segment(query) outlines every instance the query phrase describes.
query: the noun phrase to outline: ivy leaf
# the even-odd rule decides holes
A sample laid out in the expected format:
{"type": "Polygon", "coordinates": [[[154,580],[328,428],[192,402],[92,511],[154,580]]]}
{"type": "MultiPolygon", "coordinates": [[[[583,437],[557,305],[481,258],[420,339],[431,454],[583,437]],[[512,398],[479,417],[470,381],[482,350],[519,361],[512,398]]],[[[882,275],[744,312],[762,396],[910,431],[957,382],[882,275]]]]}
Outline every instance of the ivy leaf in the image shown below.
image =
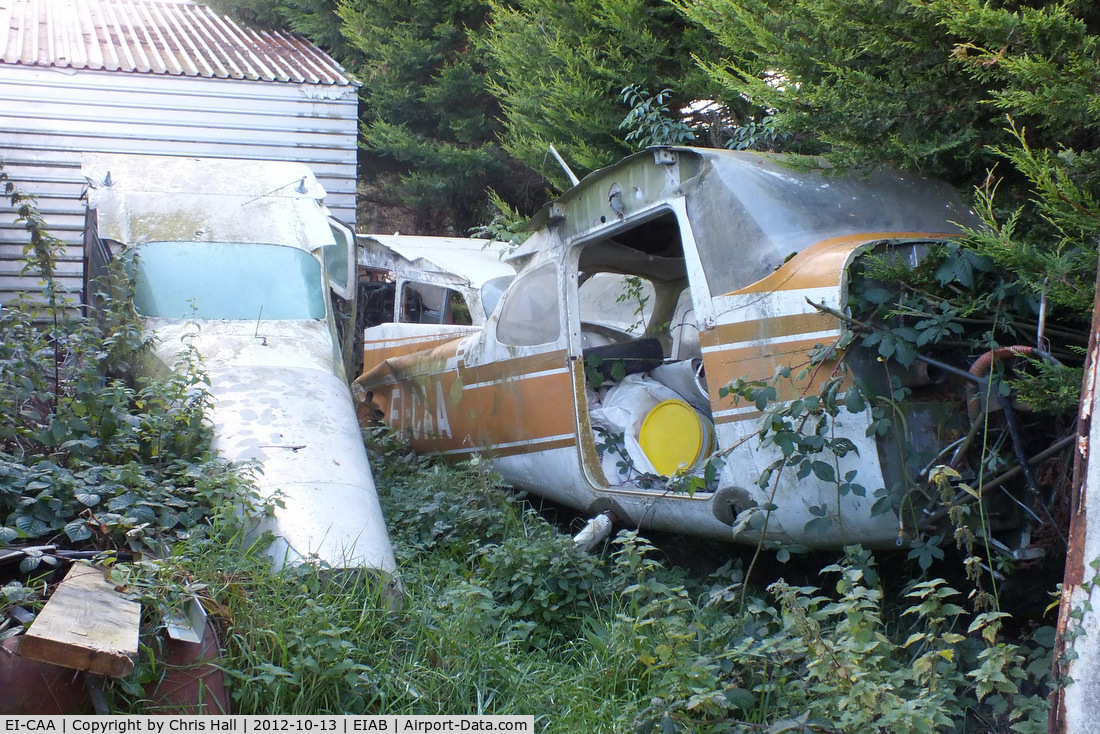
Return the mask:
{"type": "Polygon", "coordinates": [[[44,522],[30,515],[19,515],[15,520],[16,527],[27,537],[37,537],[43,535],[49,530],[49,526],[44,522]]]}
{"type": "Polygon", "coordinates": [[[849,439],[841,437],[836,439],[831,442],[831,449],[838,458],[842,458],[849,453],[859,454],[858,447],[849,439]]]}
{"type": "Polygon", "coordinates": [[[947,257],[934,276],[941,285],[946,285],[955,281],[967,289],[973,287],[974,281],[973,269],[968,262],[960,257],[957,250],[947,257]]]}
{"type": "Polygon", "coordinates": [[[874,287],[866,290],[862,295],[868,301],[876,305],[881,305],[891,300],[894,296],[893,292],[881,287],[874,287]]]}
{"type": "Polygon", "coordinates": [[[893,508],[893,500],[887,493],[886,495],[880,496],[873,504],[870,511],[871,517],[876,517],[890,512],[893,508]]]}
{"type": "Polygon", "coordinates": [[[752,693],[741,688],[734,688],[726,689],[723,693],[731,709],[739,709],[746,712],[751,711],[755,703],[755,698],[752,693]]]}
{"type": "Polygon", "coordinates": [[[882,333],[880,342],[878,346],[879,355],[885,360],[892,358],[896,349],[897,339],[892,333],[882,333]]]}
{"type": "Polygon", "coordinates": [[[944,557],[944,551],[938,546],[942,539],[942,535],[936,535],[926,541],[922,540],[913,541],[911,550],[907,557],[911,559],[916,559],[922,570],[927,571],[935,560],[942,560],[944,557]]]}
{"type": "Polygon", "coordinates": [[[138,505],[129,509],[128,515],[134,519],[138,523],[145,523],[150,524],[156,522],[156,514],[154,509],[148,506],[142,505],[138,505]]]}
{"type": "Polygon", "coordinates": [[[866,489],[860,484],[852,482],[846,482],[840,485],[840,492],[842,495],[850,492],[855,495],[861,497],[866,497],[866,489]]]}
{"type": "Polygon", "coordinates": [[[911,327],[899,327],[892,330],[893,333],[898,340],[915,343],[920,334],[917,330],[911,327]]]}
{"type": "Polygon", "coordinates": [[[789,457],[793,455],[795,448],[794,436],[789,432],[785,431],[774,435],[773,439],[774,443],[780,447],[784,457],[789,457]]]}
{"type": "Polygon", "coordinates": [[[615,360],[611,366],[611,376],[614,381],[620,382],[627,376],[625,363],[621,360],[615,360]]]}
{"type": "Polygon", "coordinates": [[[909,367],[917,357],[917,352],[915,348],[910,342],[898,339],[895,343],[896,347],[894,357],[902,366],[909,367]]]}
{"type": "Polygon", "coordinates": [[[776,398],[776,391],[774,387],[769,385],[756,391],[755,399],[755,403],[757,410],[764,411],[768,403],[776,398]]]}

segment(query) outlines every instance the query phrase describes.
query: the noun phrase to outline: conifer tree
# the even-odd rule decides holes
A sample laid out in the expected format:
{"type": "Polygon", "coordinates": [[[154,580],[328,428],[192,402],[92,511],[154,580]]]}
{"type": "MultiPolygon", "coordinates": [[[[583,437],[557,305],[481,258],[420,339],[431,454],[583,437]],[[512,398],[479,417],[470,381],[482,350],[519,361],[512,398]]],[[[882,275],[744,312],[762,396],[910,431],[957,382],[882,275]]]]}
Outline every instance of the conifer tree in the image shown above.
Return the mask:
{"type": "Polygon", "coordinates": [[[562,2],[492,0],[492,19],[479,38],[494,60],[490,88],[503,106],[506,130],[503,145],[517,158],[563,187],[565,178],[548,150],[553,144],[579,175],[609,164],[633,151],[619,126],[628,110],[621,97],[629,85],[654,95],[667,88],[672,90],[669,108],[677,113],[691,101],[704,95],[705,81],[691,54],[705,55],[708,47],[705,34],[689,23],[662,0],[625,0],[615,3],[586,0],[562,2]]]}
{"type": "MultiPolygon", "coordinates": [[[[362,59],[356,70],[361,81],[361,143],[369,152],[370,164],[400,175],[399,197],[420,214],[418,228],[423,233],[465,234],[474,226],[487,220],[487,190],[492,189],[513,204],[528,194],[542,195],[535,179],[512,161],[497,142],[501,129],[498,104],[486,89],[484,53],[471,42],[471,34],[483,25],[489,7],[478,0],[343,0],[338,7],[343,33],[362,59]]],[[[368,179],[377,171],[365,170],[368,179]]]]}
{"type": "Polygon", "coordinates": [[[838,163],[890,163],[949,180],[964,189],[981,188],[977,203],[993,228],[969,243],[1008,268],[1036,294],[1044,293],[1067,310],[1084,316],[1091,309],[1100,221],[1100,45],[1100,10],[1092,3],[1073,0],[1055,3],[988,0],[677,0],[681,12],[716,35],[722,59],[703,64],[724,99],[750,99],[761,115],[772,114],[799,150],[825,153],[838,163]]]}

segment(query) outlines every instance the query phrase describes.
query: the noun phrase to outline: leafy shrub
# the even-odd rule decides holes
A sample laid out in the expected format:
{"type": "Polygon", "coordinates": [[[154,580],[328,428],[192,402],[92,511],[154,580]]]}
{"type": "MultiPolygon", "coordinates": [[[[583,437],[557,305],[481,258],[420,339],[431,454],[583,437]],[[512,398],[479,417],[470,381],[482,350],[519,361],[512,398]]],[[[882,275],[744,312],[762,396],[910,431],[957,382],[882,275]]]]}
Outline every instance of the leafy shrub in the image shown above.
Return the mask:
{"type": "MultiPolygon", "coordinates": [[[[0,545],[18,541],[43,541],[105,550],[128,548],[164,553],[164,544],[189,536],[211,511],[231,499],[247,506],[255,498],[240,477],[210,451],[210,429],[204,417],[209,399],[198,353],[187,348],[175,371],[163,380],[138,380],[134,369],[148,346],[131,304],[132,284],[119,270],[102,288],[96,318],[84,318],[54,276],[55,263],[63,244],[49,233],[31,198],[20,193],[0,168],[0,180],[29,235],[27,268],[42,274],[43,291],[7,304],[0,311],[0,412],[7,417],[0,427],[0,545]]],[[[27,555],[21,564],[24,572],[57,559],[42,553],[27,555]]]]}
{"type": "Polygon", "coordinates": [[[519,526],[516,496],[500,484],[485,462],[475,460],[454,469],[412,454],[392,430],[379,427],[368,431],[368,446],[379,460],[374,462],[375,479],[386,508],[387,521],[395,540],[395,553],[400,557],[432,552],[438,549],[463,561],[483,544],[502,541],[509,529],[519,526]]]}
{"type": "Polygon", "coordinates": [[[657,696],[638,714],[639,729],[727,731],[751,723],[770,724],[770,731],[812,731],[937,732],[955,729],[975,717],[986,720],[993,731],[1046,731],[1045,682],[1049,675],[1049,648],[1040,645],[1032,651],[998,640],[1003,613],[979,614],[963,629],[964,610],[951,601],[959,595],[940,579],[914,584],[905,595],[909,602],[898,620],[911,626],[904,642],[889,635],[871,554],[853,546],[841,563],[824,568],[823,573],[838,574],[834,598],[813,587],[794,587],[779,579],[768,587],[773,604],[761,597],[746,597],[743,609],[729,603],[728,588],[710,597],[714,603],[695,609],[677,587],[665,590],[622,621],[633,629],[627,649],[619,639],[620,654],[633,646],[657,696]]]}
{"type": "Polygon", "coordinates": [[[486,544],[471,558],[477,565],[472,580],[490,592],[501,609],[502,618],[513,623],[513,628],[528,633],[532,644],[544,644],[550,638],[560,635],[569,640],[583,629],[584,619],[593,613],[602,575],[597,559],[578,549],[572,538],[547,523],[531,510],[524,517],[525,532],[508,537],[498,544],[486,544]]]}
{"type": "MultiPolygon", "coordinates": [[[[5,540],[68,537],[67,543],[104,549],[130,546],[159,551],[113,569],[111,578],[144,601],[153,628],[185,598],[201,597],[221,633],[226,673],[237,713],[534,713],[546,731],[846,731],[1043,731],[1053,633],[1043,626],[1016,644],[1002,640],[1003,612],[968,617],[943,579],[927,579],[908,586],[899,611],[882,595],[872,555],[855,547],[824,572],[838,575],[832,593],[775,581],[766,595],[747,586],[738,564],[728,564],[706,581],[667,565],[654,545],[634,531],[619,533],[608,557],[588,556],[498,483],[482,461],[454,469],[411,455],[392,435],[373,433],[374,470],[411,601],[402,611],[388,610],[369,585],[337,585],[312,566],[273,573],[255,547],[243,547],[237,507],[254,499],[246,479],[211,455],[205,423],[204,377],[193,352],[167,381],[136,383],[128,371],[141,351],[140,331],[121,297],[99,323],[72,318],[59,300],[43,321],[40,303],[5,309],[0,318],[0,407],[11,419],[0,428],[0,518],[5,540]]],[[[112,691],[117,710],[144,712],[144,685],[161,674],[153,656],[112,691]]],[[[12,583],[2,588],[2,606],[39,604],[39,585],[12,583]]],[[[818,473],[815,431],[803,446],[801,436],[790,436],[798,469],[818,473]]],[[[26,568],[53,560],[48,553],[27,551],[26,568]]],[[[803,401],[792,420],[827,408],[803,401]]]]}

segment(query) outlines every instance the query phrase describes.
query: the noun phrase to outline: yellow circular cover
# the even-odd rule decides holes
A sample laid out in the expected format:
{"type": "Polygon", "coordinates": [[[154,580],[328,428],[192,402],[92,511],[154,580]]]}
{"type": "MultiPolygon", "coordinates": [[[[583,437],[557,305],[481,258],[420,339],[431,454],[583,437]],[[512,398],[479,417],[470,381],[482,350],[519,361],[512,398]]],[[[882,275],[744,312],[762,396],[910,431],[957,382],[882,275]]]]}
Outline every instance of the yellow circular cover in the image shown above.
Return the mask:
{"type": "Polygon", "coordinates": [[[639,444],[654,467],[661,475],[670,476],[682,467],[692,467],[700,460],[705,444],[708,450],[711,437],[702,423],[702,419],[694,408],[684,401],[676,399],[669,399],[659,403],[651,410],[643,421],[639,435],[639,444]]]}

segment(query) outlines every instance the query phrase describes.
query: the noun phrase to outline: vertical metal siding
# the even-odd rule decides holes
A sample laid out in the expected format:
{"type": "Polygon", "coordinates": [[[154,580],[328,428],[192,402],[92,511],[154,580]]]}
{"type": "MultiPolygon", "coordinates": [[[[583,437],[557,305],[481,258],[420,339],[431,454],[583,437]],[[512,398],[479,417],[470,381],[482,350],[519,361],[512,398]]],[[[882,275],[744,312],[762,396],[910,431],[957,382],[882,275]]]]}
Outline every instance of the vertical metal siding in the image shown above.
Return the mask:
{"type": "MultiPolygon", "coordinates": [[[[0,161],[21,190],[38,196],[38,205],[53,233],[69,245],[58,272],[74,294],[80,292],[83,218],[81,152],[119,152],[293,161],[309,164],[328,193],[326,203],[338,218],[355,225],[357,99],[355,87],[63,70],[0,64],[0,161]]],[[[26,232],[14,222],[15,214],[7,198],[0,200],[0,303],[8,301],[18,290],[37,291],[39,284],[36,274],[21,275],[26,232]]]]}

